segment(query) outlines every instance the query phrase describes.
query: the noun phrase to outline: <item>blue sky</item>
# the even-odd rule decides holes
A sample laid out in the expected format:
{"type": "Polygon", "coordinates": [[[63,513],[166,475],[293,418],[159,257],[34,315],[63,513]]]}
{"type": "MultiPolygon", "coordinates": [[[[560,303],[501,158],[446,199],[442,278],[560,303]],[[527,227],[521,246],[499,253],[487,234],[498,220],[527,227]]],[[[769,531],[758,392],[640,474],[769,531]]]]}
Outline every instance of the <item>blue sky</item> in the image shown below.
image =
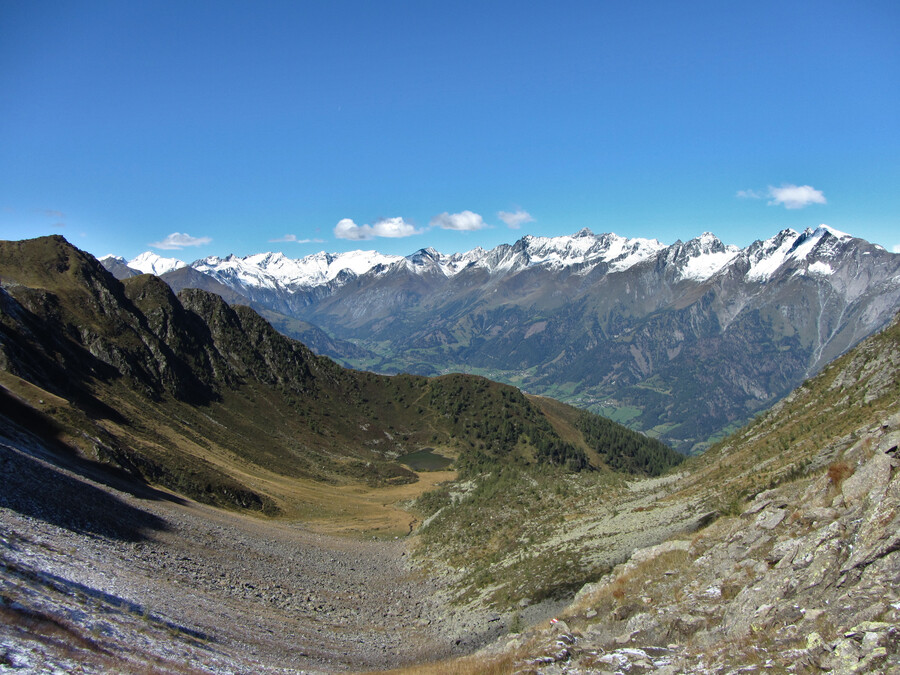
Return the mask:
{"type": "Polygon", "coordinates": [[[585,228],[670,242],[713,231],[728,243],[744,245],[789,226],[798,230],[823,223],[894,249],[900,239],[900,2],[391,2],[189,2],[0,0],[0,239],[16,239],[58,232],[95,255],[115,253],[130,257],[148,249],[182,259],[279,249],[291,256],[361,248],[405,255],[428,245],[447,253],[513,241],[525,234],[556,236],[585,228]]]}

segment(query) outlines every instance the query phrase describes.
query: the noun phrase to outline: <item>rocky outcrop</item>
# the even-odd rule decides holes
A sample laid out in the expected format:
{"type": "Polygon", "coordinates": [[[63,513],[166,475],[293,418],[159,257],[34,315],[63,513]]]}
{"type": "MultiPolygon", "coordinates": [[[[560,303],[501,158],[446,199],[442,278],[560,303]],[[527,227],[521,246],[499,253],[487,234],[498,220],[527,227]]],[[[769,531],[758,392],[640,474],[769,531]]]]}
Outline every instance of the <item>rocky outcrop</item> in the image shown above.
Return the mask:
{"type": "Polygon", "coordinates": [[[781,672],[882,673],[900,671],[900,411],[874,425],[862,428],[821,452],[829,461],[812,475],[759,493],[738,516],[723,518],[690,539],[677,539],[637,552],[600,581],[585,587],[562,617],[570,640],[561,651],[559,629],[555,624],[539,633],[544,649],[522,661],[523,673],[606,672],[704,673],[749,672],[759,668],[781,672]]]}

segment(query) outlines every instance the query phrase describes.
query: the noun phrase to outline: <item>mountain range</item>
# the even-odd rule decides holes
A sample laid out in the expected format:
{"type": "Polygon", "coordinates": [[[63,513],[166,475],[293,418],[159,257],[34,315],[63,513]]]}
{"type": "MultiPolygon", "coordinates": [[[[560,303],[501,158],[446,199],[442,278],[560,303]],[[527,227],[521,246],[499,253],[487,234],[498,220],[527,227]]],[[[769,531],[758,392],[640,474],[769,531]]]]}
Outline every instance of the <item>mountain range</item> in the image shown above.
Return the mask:
{"type": "Polygon", "coordinates": [[[138,275],[119,282],[93,258],[56,236],[20,242],[0,242],[0,381],[8,390],[26,392],[26,400],[50,394],[58,403],[40,405],[24,416],[37,429],[51,429],[74,440],[78,452],[203,502],[274,513],[297,507],[281,493],[280,482],[286,479],[336,483],[400,484],[417,480],[402,458],[418,452],[446,465],[452,462],[463,475],[510,462],[563,466],[574,471],[615,467],[642,473],[659,472],[681,459],[668,447],[584,411],[554,408],[552,419],[539,399],[529,399],[512,387],[469,375],[450,375],[432,379],[410,375],[390,377],[346,369],[275,331],[261,316],[246,306],[230,306],[218,295],[194,288],[175,293],[154,275],[138,275]],[[618,447],[628,458],[582,429],[597,426],[621,439],[618,447]]]}
{"type": "Polygon", "coordinates": [[[571,236],[549,238],[526,236],[513,244],[447,255],[425,248],[403,258],[365,250],[292,259],[278,253],[203,258],[190,264],[145,253],[131,261],[109,257],[101,261],[119,276],[137,271],[158,274],[175,289],[195,286],[223,294],[230,302],[251,304],[283,332],[350,366],[379,372],[433,375],[450,372],[477,373],[598,412],[661,440],[686,453],[697,452],[767,407],[839,355],[886,324],[900,305],[900,256],[826,226],[798,233],[789,229],[740,250],[707,233],[689,241],[665,245],[653,239],[628,238],[583,230],[571,236]]]}

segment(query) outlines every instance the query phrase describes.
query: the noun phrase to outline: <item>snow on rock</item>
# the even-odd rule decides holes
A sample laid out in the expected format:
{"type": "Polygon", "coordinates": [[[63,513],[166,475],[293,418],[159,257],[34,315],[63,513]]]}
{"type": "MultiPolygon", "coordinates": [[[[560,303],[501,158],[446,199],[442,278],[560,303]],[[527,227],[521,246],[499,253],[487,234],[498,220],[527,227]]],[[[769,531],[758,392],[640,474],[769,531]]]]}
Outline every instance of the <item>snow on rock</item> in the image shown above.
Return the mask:
{"type": "Polygon", "coordinates": [[[147,274],[161,275],[167,272],[179,269],[187,266],[187,263],[175,258],[164,258],[152,252],[147,251],[128,261],[127,266],[131,268],[147,274]]]}
{"type": "Polygon", "coordinates": [[[666,263],[677,268],[677,278],[698,281],[703,281],[709,278],[725,266],[740,253],[740,249],[732,245],[725,246],[713,233],[706,232],[686,243],[677,242],[670,247],[666,254],[666,263]]]}
{"type": "Polygon", "coordinates": [[[400,256],[385,255],[374,251],[352,251],[346,253],[332,254],[321,252],[299,259],[290,259],[282,253],[269,252],[240,257],[232,255],[225,258],[213,256],[196,261],[192,266],[199,271],[213,276],[226,283],[235,282],[242,285],[273,289],[282,288],[307,288],[325,284],[334,280],[343,272],[351,272],[357,276],[366,273],[380,265],[390,265],[404,259],[400,256]]]}
{"type": "Polygon", "coordinates": [[[611,271],[622,271],[650,257],[665,246],[655,239],[630,239],[611,233],[596,235],[586,228],[573,235],[551,238],[526,236],[524,240],[530,265],[543,265],[558,269],[572,265],[609,263],[611,271]]]}
{"type": "MultiPolygon", "coordinates": [[[[792,261],[805,261],[818,256],[828,257],[836,253],[842,241],[853,238],[847,234],[823,224],[814,230],[810,228],[805,229],[802,234],[790,229],[783,230],[773,237],[763,242],[756,242],[746,249],[750,268],[745,278],[749,281],[764,281],[769,279],[784,265],[792,261]]],[[[830,265],[820,260],[812,263],[809,267],[810,273],[831,274],[833,270],[830,265]]]]}
{"type": "Polygon", "coordinates": [[[708,279],[734,259],[741,252],[738,247],[731,245],[725,246],[713,233],[705,232],[701,236],[690,241],[684,247],[687,257],[682,264],[680,272],[680,278],[701,281],[708,279]]]}
{"type": "Polygon", "coordinates": [[[607,259],[610,263],[610,272],[622,272],[639,263],[650,258],[666,246],[655,239],[636,238],[632,239],[620,238],[619,246],[610,248],[607,259]]]}
{"type": "MultiPolygon", "coordinates": [[[[739,270],[747,282],[765,282],[786,266],[816,275],[830,275],[835,271],[829,261],[851,236],[824,224],[814,229],[808,228],[801,233],[786,228],[770,239],[755,242],[744,249],[724,244],[709,231],[685,243],[679,241],[669,247],[655,239],[621,237],[613,233],[596,234],[586,228],[572,235],[555,237],[525,236],[514,244],[503,244],[489,251],[479,247],[463,253],[444,254],[432,248],[425,248],[405,257],[361,250],[338,253],[319,252],[299,259],[292,259],[279,252],[268,252],[239,257],[233,255],[223,258],[213,256],[193,262],[192,267],[234,288],[249,287],[290,291],[342,283],[347,279],[369,274],[383,275],[395,270],[406,270],[414,275],[437,274],[451,278],[470,268],[483,268],[493,275],[514,274],[524,269],[538,267],[554,270],[574,268],[576,273],[584,274],[599,267],[610,274],[623,272],[638,264],[658,257],[674,270],[675,279],[703,282],[726,268],[739,270]]],[[[127,263],[129,267],[158,275],[185,266],[184,262],[147,252],[127,263]]]]}
{"type": "Polygon", "coordinates": [[[746,275],[746,279],[750,281],[761,281],[770,278],[785,261],[794,243],[800,235],[792,229],[785,229],[773,237],[762,242],[756,242],[748,248],[748,256],[750,268],[746,275]]]}
{"type": "Polygon", "coordinates": [[[831,275],[834,271],[831,266],[826,263],[822,261],[817,261],[809,265],[808,272],[821,275],[831,275]]]}
{"type": "Polygon", "coordinates": [[[821,224],[816,230],[816,232],[823,231],[827,232],[833,236],[839,239],[847,239],[852,238],[852,235],[845,233],[834,228],[826,224],[821,224]]]}

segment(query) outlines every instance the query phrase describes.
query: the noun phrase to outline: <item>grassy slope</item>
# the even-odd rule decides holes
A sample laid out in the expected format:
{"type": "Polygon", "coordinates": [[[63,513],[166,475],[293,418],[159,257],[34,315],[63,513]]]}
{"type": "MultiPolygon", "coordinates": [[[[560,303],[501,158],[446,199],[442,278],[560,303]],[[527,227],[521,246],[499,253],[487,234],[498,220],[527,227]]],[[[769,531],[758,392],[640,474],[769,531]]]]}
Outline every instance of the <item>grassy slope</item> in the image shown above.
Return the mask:
{"type": "MultiPolygon", "coordinates": [[[[571,631],[592,639],[609,634],[611,645],[585,639],[569,667],[585,670],[613,667],[590,660],[618,647],[649,647],[645,644],[616,642],[616,635],[628,635],[627,618],[637,612],[664,610],[660,616],[673,627],[668,640],[683,645],[692,620],[732,601],[742,586],[724,585],[724,578],[699,578],[698,560],[707,551],[734,548],[733,577],[746,585],[745,594],[762,593],[753,574],[745,575],[747,556],[740,537],[756,518],[722,518],[690,539],[688,552],[681,546],[630,564],[601,579],[603,569],[592,572],[578,565],[585,553],[563,546],[545,557],[529,552],[540,549],[541,528],[573,529],[582,515],[574,512],[579,502],[587,508],[627,509],[627,492],[615,484],[598,486],[593,495],[582,474],[555,480],[546,474],[534,477],[527,508],[517,507],[512,490],[504,500],[493,494],[494,511],[476,521],[478,510],[464,506],[432,532],[425,531],[423,556],[454,561],[463,566],[486,561],[483,571],[463,577],[459,590],[462,599],[485,594],[499,606],[509,606],[522,595],[518,585],[527,580],[529,593],[555,591],[547,576],[565,580],[600,579],[579,601],[560,613],[562,630],[545,623],[527,631],[514,643],[465,658],[390,672],[455,673],[515,672],[560,648],[559,631],[571,631]],[[493,560],[502,560],[498,535],[508,525],[519,538],[504,559],[519,555],[525,562],[504,567],[493,560]],[[700,594],[712,583],[723,588],[721,599],[692,606],[687,594],[693,586],[700,594]],[[503,515],[504,525],[492,532],[492,521],[506,510],[517,510],[518,518],[503,515]],[[473,553],[466,556],[466,537],[473,553]],[[686,634],[679,633],[682,617],[686,634]]],[[[814,523],[822,530],[835,530],[828,517],[806,513],[834,511],[834,519],[846,506],[822,509],[819,501],[805,503],[808,494],[825,495],[826,504],[839,503],[840,483],[857,464],[846,460],[847,453],[866,456],[878,430],[896,429],[900,403],[900,315],[885,329],[842,356],[771,409],[700,456],[687,460],[670,479],[668,491],[653,507],[679,503],[718,507],[722,516],[738,515],[752,498],[770,488],[780,486],[775,501],[789,495],[781,539],[766,535],[763,544],[809,534],[814,523]]],[[[687,641],[686,653],[701,667],[738,670],[749,663],[778,670],[805,656],[806,632],[815,629],[829,642],[850,634],[840,619],[846,610],[835,601],[831,607],[807,598],[801,607],[819,607],[792,643],[786,622],[752,624],[752,636],[743,642],[715,644],[711,635],[687,641]]],[[[837,585],[800,587],[833,598],[852,591],[858,572],[837,585]],[[840,590],[846,582],[852,590],[840,590]]],[[[799,600],[786,596],[778,606],[787,614],[797,610],[799,600]]],[[[766,561],[763,574],[774,567],[763,548],[755,557],[766,561]]],[[[821,576],[836,580],[841,571],[831,569],[821,576]]],[[[882,513],[882,525],[889,526],[893,511],[882,513]]],[[[749,611],[752,616],[758,605],[751,603],[749,611]]]]}
{"type": "MultiPolygon", "coordinates": [[[[900,395],[900,316],[890,326],[826,368],[823,373],[803,384],[774,408],[703,454],[682,464],[663,495],[651,504],[639,504],[631,492],[610,476],[566,475],[549,471],[497,472],[474,483],[467,495],[446,488],[426,495],[418,502],[424,516],[438,514],[423,532],[419,555],[425,563],[467,570],[458,578],[458,598],[464,602],[478,598],[499,608],[510,608],[524,598],[532,600],[564,595],[584,582],[598,578],[605,570],[592,554],[591,548],[606,543],[595,539],[572,540],[565,535],[617,519],[624,512],[688,505],[699,516],[715,512],[722,516],[739,513],[746,501],[760,492],[783,483],[826,471],[834,458],[855,441],[858,430],[870,428],[895,412],[900,395]]],[[[552,421],[566,417],[572,409],[557,402],[533,397],[552,421]]],[[[645,526],[635,521],[622,520],[626,527],[645,526]]]]}
{"type": "Polygon", "coordinates": [[[714,494],[726,510],[734,510],[741,502],[763,490],[795,478],[821,470],[824,459],[813,461],[823,448],[840,440],[848,440],[858,429],[877,423],[888,415],[900,399],[900,314],[887,328],[863,342],[856,348],[828,365],[822,373],[804,383],[783,400],[749,424],[717,444],[704,454],[687,462],[691,478],[685,490],[714,494]]]}

